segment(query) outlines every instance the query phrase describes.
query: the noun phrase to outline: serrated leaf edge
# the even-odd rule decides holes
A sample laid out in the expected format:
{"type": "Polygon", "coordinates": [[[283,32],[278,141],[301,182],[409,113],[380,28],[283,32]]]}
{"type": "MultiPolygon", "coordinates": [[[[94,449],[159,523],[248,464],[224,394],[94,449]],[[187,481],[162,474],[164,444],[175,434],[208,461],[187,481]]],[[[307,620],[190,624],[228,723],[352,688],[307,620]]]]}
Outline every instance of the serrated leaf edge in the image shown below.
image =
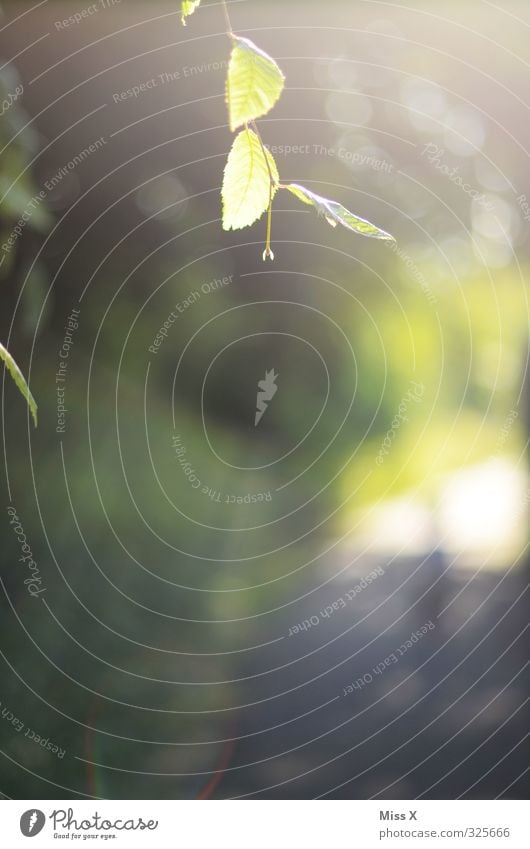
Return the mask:
{"type": "Polygon", "coordinates": [[[230,90],[230,66],[234,52],[239,46],[259,56],[273,65],[282,81],[282,85],[276,97],[267,110],[259,112],[246,120],[249,121],[262,117],[272,110],[281,97],[285,82],[285,76],[275,59],[268,54],[248,38],[237,36],[233,36],[234,45],[231,53],[225,88],[225,100],[229,113],[229,122],[231,132],[235,132],[239,127],[244,126],[245,121],[241,121],[237,124],[233,123],[230,108],[231,97],[230,90]]]}

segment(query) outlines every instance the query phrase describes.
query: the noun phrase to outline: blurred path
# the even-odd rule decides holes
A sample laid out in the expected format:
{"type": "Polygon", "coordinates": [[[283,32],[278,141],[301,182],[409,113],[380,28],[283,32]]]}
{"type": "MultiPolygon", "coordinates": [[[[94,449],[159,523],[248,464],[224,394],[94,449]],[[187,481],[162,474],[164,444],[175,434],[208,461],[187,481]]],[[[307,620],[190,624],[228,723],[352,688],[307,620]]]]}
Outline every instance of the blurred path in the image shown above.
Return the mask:
{"type": "MultiPolygon", "coordinates": [[[[218,799],[251,793],[259,798],[313,798],[325,793],[334,798],[414,798],[423,795],[428,798],[523,796],[528,757],[524,739],[529,719],[524,700],[526,606],[522,571],[474,574],[470,571],[454,572],[431,587],[439,562],[427,562],[418,571],[418,561],[379,562],[386,573],[327,619],[268,648],[257,666],[240,670],[243,676],[276,669],[241,685],[246,702],[262,702],[240,714],[237,735],[250,735],[237,744],[230,766],[217,790],[218,799]],[[394,662],[391,657],[407,638],[431,619],[435,625],[394,662]],[[365,676],[366,683],[344,696],[347,685],[365,676]]],[[[295,622],[289,608],[279,624],[282,633],[340,598],[354,581],[341,578],[297,608],[295,622]]],[[[357,574],[367,574],[375,565],[369,562],[357,574]]]]}

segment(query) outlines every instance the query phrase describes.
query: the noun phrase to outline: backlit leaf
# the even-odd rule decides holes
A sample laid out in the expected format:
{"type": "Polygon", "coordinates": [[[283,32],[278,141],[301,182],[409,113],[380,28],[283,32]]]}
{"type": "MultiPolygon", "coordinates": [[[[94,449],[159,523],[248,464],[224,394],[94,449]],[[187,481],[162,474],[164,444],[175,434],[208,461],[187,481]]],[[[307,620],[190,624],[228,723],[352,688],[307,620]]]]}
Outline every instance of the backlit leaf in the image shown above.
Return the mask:
{"type": "Polygon", "coordinates": [[[236,230],[249,226],[259,219],[268,208],[270,196],[274,197],[279,179],[277,167],[273,157],[268,151],[263,149],[259,138],[251,129],[244,129],[235,139],[226,164],[222,190],[223,212],[223,228],[236,230]],[[271,174],[273,181],[271,196],[271,174]]]}
{"type": "Polygon", "coordinates": [[[10,353],[6,349],[0,342],[0,359],[3,360],[18,388],[25,399],[30,409],[34,422],[37,427],[37,405],[33,397],[22,373],[10,353]]]}
{"type": "Polygon", "coordinates": [[[193,13],[200,4],[201,0],[182,0],[181,5],[181,21],[184,26],[186,25],[186,18],[193,14],[193,13]]]}
{"type": "Polygon", "coordinates": [[[275,61],[248,39],[234,36],[234,46],[231,53],[226,86],[226,101],[228,106],[230,127],[232,131],[245,124],[268,113],[277,102],[284,87],[285,77],[275,61]]]}
{"type": "Polygon", "coordinates": [[[323,216],[333,228],[339,224],[350,230],[365,236],[385,240],[395,241],[393,236],[364,219],[354,215],[340,203],[320,196],[297,184],[290,184],[286,186],[299,200],[316,208],[318,214],[323,216]]]}

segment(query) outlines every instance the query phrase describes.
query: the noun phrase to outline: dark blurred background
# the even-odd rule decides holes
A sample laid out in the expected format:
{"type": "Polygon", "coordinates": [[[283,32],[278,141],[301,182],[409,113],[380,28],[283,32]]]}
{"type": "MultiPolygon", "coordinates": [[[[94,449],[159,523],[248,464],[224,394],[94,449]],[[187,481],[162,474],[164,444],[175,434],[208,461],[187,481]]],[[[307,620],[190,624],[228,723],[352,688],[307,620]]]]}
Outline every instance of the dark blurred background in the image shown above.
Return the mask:
{"type": "Polygon", "coordinates": [[[1,339],[17,357],[40,407],[36,431],[10,377],[3,380],[4,505],[13,507],[39,570],[39,593],[31,595],[12,516],[3,508],[0,791],[13,798],[372,798],[516,798],[525,795],[527,518],[529,177],[528,172],[529,9],[526,3],[458,2],[231,2],[232,26],[276,58],[288,78],[282,100],[260,124],[264,140],[275,152],[281,176],[334,199],[395,235],[397,247],[333,229],[285,192],[277,196],[273,221],[274,263],[262,263],[265,222],[229,235],[221,230],[219,189],[231,141],[223,92],[229,48],[220,3],[205,2],[182,29],[178,3],[99,0],[96,4],[3,2],[0,22],[2,107],[0,119],[1,339]],[[256,428],[257,385],[272,368],[279,391],[256,428]],[[178,317],[157,340],[172,311],[178,317]]]}

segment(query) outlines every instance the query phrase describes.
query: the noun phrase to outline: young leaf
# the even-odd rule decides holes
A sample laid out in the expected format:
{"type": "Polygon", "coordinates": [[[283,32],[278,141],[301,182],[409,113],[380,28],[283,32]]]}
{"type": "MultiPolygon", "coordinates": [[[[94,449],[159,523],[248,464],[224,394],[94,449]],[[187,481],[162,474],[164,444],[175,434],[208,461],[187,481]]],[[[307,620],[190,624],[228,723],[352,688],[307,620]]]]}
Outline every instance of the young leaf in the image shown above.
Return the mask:
{"type": "Polygon", "coordinates": [[[200,4],[201,0],[182,0],[181,5],[181,19],[182,25],[186,26],[186,18],[193,14],[196,9],[200,4]]]}
{"type": "Polygon", "coordinates": [[[364,219],[354,215],[342,205],[335,201],[320,196],[297,184],[291,184],[284,186],[301,201],[316,208],[319,215],[323,215],[330,225],[336,227],[338,223],[350,230],[369,237],[385,240],[395,241],[393,236],[364,219]]]}
{"type": "Polygon", "coordinates": [[[230,59],[226,87],[226,100],[229,112],[230,129],[233,133],[237,128],[268,113],[277,102],[284,87],[285,77],[275,61],[248,39],[234,36],[234,45],[230,59]]]}
{"type": "Polygon", "coordinates": [[[30,409],[35,426],[37,426],[37,405],[33,397],[22,373],[10,353],[6,349],[0,342],[0,359],[3,360],[18,388],[25,399],[30,409]]]}
{"type": "Polygon", "coordinates": [[[249,226],[259,219],[269,206],[269,200],[276,194],[279,177],[276,164],[271,154],[265,148],[265,154],[259,138],[254,132],[247,128],[239,133],[235,139],[226,164],[222,190],[223,212],[223,228],[236,230],[249,226]],[[273,181],[271,190],[271,174],[273,181]]]}

